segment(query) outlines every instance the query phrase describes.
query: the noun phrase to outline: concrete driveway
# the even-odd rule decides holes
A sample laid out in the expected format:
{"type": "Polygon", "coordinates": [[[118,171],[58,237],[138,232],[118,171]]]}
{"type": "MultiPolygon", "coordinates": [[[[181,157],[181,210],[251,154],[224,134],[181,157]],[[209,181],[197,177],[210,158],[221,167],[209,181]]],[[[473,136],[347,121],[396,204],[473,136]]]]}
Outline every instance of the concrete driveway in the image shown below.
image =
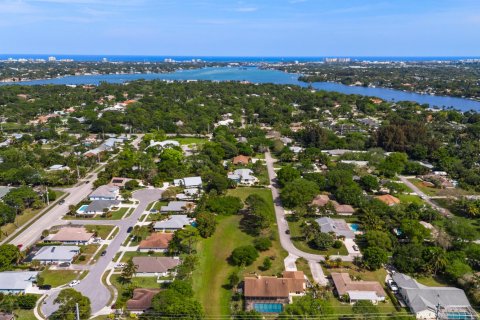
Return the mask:
{"type": "MultiPolygon", "coordinates": [[[[74,288],[90,299],[91,303],[92,314],[96,313],[108,305],[110,298],[110,292],[103,284],[101,280],[102,276],[122,244],[126,239],[128,235],[127,231],[128,227],[135,225],[135,224],[145,210],[149,203],[153,202],[159,199],[163,191],[162,189],[143,189],[133,193],[133,198],[140,202],[131,216],[124,220],[108,221],[112,224],[116,225],[120,229],[117,235],[108,246],[106,255],[99,258],[97,262],[91,268],[89,274],[74,288]]],[[[59,292],[59,290],[49,295],[42,306],[42,310],[43,314],[49,316],[59,307],[53,303],[59,292]]],[[[106,224],[107,221],[98,221],[92,220],[87,223],[92,224],[99,222],[98,224],[106,224]]]]}

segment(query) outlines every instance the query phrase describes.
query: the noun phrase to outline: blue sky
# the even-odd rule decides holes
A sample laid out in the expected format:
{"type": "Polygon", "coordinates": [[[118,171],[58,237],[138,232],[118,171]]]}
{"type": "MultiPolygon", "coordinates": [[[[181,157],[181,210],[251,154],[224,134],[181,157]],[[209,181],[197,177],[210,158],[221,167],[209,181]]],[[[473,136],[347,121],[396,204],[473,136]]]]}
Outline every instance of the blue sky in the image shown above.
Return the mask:
{"type": "Polygon", "coordinates": [[[0,53],[23,53],[159,55],[236,56],[480,56],[480,0],[244,0],[240,1],[232,0],[0,0],[0,53]]]}

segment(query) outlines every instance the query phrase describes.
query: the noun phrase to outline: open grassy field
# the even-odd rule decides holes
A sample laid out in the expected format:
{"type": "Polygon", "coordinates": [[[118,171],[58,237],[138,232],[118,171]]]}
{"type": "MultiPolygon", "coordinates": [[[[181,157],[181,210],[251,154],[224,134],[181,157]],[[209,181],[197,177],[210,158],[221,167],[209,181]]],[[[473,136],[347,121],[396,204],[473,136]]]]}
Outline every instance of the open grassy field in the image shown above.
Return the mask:
{"type": "Polygon", "coordinates": [[[121,262],[127,262],[130,258],[142,256],[157,257],[165,256],[165,254],[161,253],[157,253],[149,254],[148,252],[144,252],[128,251],[129,252],[125,252],[124,256],[122,257],[121,262]]]}
{"type": "Polygon", "coordinates": [[[41,276],[44,280],[44,284],[47,284],[52,286],[53,287],[57,287],[68,283],[77,278],[77,277],[80,273],[80,271],[65,270],[52,270],[46,269],[40,273],[41,276]]]}
{"type": "Polygon", "coordinates": [[[99,237],[105,240],[115,226],[103,225],[85,225],[86,229],[90,232],[96,232],[98,236],[99,237]]]}
{"type": "Polygon", "coordinates": [[[421,205],[425,203],[424,202],[419,196],[414,195],[400,194],[398,197],[402,203],[413,203],[421,205]]]}
{"type": "Polygon", "coordinates": [[[73,263],[78,264],[87,264],[90,259],[94,254],[98,248],[100,246],[96,244],[90,244],[81,247],[81,255],[77,257],[76,261],[73,263]],[[85,259],[82,261],[78,258],[81,256],[85,256],[85,259]]]}
{"type": "Polygon", "coordinates": [[[177,141],[182,145],[187,145],[196,144],[201,145],[207,142],[208,140],[204,138],[186,137],[177,137],[170,140],[174,140],[177,141]]]}
{"type": "MultiPolygon", "coordinates": [[[[236,267],[229,264],[227,260],[233,250],[239,246],[252,244],[254,238],[240,230],[239,225],[241,218],[240,216],[219,216],[217,228],[215,233],[212,237],[200,241],[197,246],[199,261],[198,265],[193,275],[193,286],[196,298],[201,302],[204,307],[206,314],[211,316],[230,315],[231,290],[225,287],[229,275],[233,272],[237,272],[241,275],[251,275],[254,273],[268,275],[274,275],[284,270],[284,266],[283,261],[287,254],[283,250],[280,245],[278,239],[278,230],[275,224],[272,225],[269,231],[274,239],[272,248],[265,252],[260,253],[260,257],[252,265],[240,270],[236,267]],[[266,271],[261,271],[257,268],[262,264],[264,257],[274,257],[272,264],[272,268],[266,271]]],[[[238,188],[233,190],[228,190],[228,195],[236,196],[244,200],[252,193],[258,194],[271,204],[270,213],[274,215],[272,196],[270,189],[250,188],[238,188]]]]}

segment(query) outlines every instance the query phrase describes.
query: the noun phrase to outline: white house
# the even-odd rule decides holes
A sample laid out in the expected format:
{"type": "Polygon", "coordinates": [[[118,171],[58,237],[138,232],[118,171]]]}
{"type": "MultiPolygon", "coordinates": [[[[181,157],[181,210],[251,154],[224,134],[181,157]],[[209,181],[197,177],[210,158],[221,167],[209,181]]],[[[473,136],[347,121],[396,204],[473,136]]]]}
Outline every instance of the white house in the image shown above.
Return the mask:
{"type": "Polygon", "coordinates": [[[163,231],[161,232],[170,231],[175,231],[181,229],[182,229],[186,226],[191,225],[192,221],[187,215],[173,215],[168,218],[164,220],[158,221],[154,224],[154,227],[153,227],[155,231],[163,231]]]}
{"type": "Polygon", "coordinates": [[[136,276],[141,277],[150,277],[148,276],[164,277],[175,274],[175,270],[177,266],[181,264],[181,260],[177,258],[165,257],[133,257],[133,262],[137,268],[136,272],[136,276]]]}
{"type": "Polygon", "coordinates": [[[8,271],[4,272],[0,272],[0,293],[9,294],[15,294],[24,293],[33,287],[33,282],[35,282],[37,278],[38,272],[26,271],[8,271]]]}
{"type": "Polygon", "coordinates": [[[193,188],[201,188],[202,186],[202,181],[201,177],[197,176],[198,177],[188,177],[180,179],[176,179],[174,180],[174,184],[176,187],[193,188]]]}
{"type": "Polygon", "coordinates": [[[228,174],[228,179],[232,180],[240,184],[245,185],[253,185],[257,183],[258,183],[258,178],[257,178],[253,175],[253,171],[250,169],[238,169],[233,172],[234,173],[228,174]]]}
{"type": "Polygon", "coordinates": [[[104,185],[100,186],[89,195],[89,200],[93,201],[94,200],[116,200],[119,196],[119,187],[110,185],[104,185]]]}
{"type": "Polygon", "coordinates": [[[80,253],[80,247],[76,246],[44,246],[36,253],[32,259],[40,262],[44,264],[51,264],[68,262],[71,263],[75,257],[80,253]]]}

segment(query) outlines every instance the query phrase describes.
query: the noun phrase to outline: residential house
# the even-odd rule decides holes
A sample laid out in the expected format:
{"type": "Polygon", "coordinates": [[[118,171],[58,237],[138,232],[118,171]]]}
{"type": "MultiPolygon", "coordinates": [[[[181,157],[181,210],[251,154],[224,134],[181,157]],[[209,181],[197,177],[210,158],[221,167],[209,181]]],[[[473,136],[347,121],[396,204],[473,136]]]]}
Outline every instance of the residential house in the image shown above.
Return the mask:
{"type": "Polygon", "coordinates": [[[136,272],[136,276],[143,277],[156,276],[157,278],[170,276],[175,274],[175,270],[181,263],[180,258],[164,257],[152,257],[145,256],[141,257],[133,257],[133,262],[137,268],[136,272]]]}
{"type": "Polygon", "coordinates": [[[93,200],[85,209],[79,208],[81,209],[77,210],[77,214],[84,215],[89,215],[94,216],[98,214],[102,214],[106,212],[111,211],[114,207],[118,207],[121,203],[121,201],[117,200],[93,200]]]}
{"type": "Polygon", "coordinates": [[[46,171],[68,171],[71,169],[67,166],[61,165],[59,164],[58,164],[50,166],[47,170],[46,168],[46,171]]]}
{"type": "Polygon", "coordinates": [[[0,187],[0,200],[4,198],[12,189],[11,187],[1,186],[0,187]]]}
{"type": "Polygon", "coordinates": [[[67,244],[84,245],[88,244],[93,238],[94,234],[89,232],[83,227],[63,227],[56,233],[50,235],[43,240],[45,242],[59,242],[63,244],[67,244]]]}
{"type": "Polygon", "coordinates": [[[201,188],[202,186],[202,181],[201,177],[187,177],[185,178],[180,179],[176,179],[174,180],[174,184],[176,187],[193,188],[201,188]]]}
{"type": "Polygon", "coordinates": [[[176,195],[177,200],[182,201],[189,201],[196,200],[200,197],[200,193],[201,193],[200,189],[194,188],[183,189],[183,193],[180,193],[176,195]]]}
{"type": "Polygon", "coordinates": [[[253,171],[250,169],[237,169],[232,173],[228,174],[228,179],[232,180],[238,183],[238,184],[247,185],[252,185],[256,184],[260,180],[253,175],[253,171]]]}
{"type": "Polygon", "coordinates": [[[170,241],[173,239],[173,233],[163,233],[157,232],[152,234],[144,240],[141,241],[138,247],[138,251],[143,252],[147,252],[151,251],[158,252],[167,252],[170,241]]]}
{"type": "Polygon", "coordinates": [[[389,194],[384,195],[376,196],[375,197],[375,198],[381,201],[389,206],[392,206],[400,203],[400,200],[397,198],[389,194]]]}
{"type": "Polygon", "coordinates": [[[6,271],[4,272],[0,272],[0,293],[7,294],[14,294],[25,293],[33,287],[33,283],[37,280],[38,272],[28,271],[6,271]]]}
{"type": "Polygon", "coordinates": [[[36,253],[32,259],[40,262],[44,264],[53,264],[66,262],[71,263],[75,257],[80,253],[80,247],[76,246],[44,246],[36,253]]]}
{"type": "Polygon", "coordinates": [[[351,205],[341,204],[335,201],[332,201],[333,206],[336,213],[337,214],[339,215],[350,216],[355,212],[355,210],[351,205]]]}
{"type": "Polygon", "coordinates": [[[244,285],[245,308],[247,311],[254,310],[264,313],[279,313],[283,311],[283,306],[292,302],[294,296],[301,296],[305,294],[306,288],[306,282],[304,274],[302,271],[285,271],[282,278],[265,276],[251,277],[244,277],[244,285]]]}
{"type": "Polygon", "coordinates": [[[100,186],[89,195],[89,200],[93,201],[94,200],[116,200],[119,196],[119,187],[110,185],[104,185],[100,186]]]}
{"type": "Polygon", "coordinates": [[[183,213],[187,212],[192,211],[195,206],[196,205],[192,202],[182,201],[170,201],[167,206],[161,206],[160,211],[162,213],[168,213],[172,214],[183,213]]]}
{"type": "Polygon", "coordinates": [[[125,187],[125,185],[128,181],[132,180],[132,179],[120,177],[113,177],[110,182],[109,185],[121,188],[125,187]]]}
{"type": "Polygon", "coordinates": [[[311,205],[314,206],[319,207],[323,207],[327,205],[330,201],[330,199],[328,195],[321,194],[319,195],[318,195],[312,200],[311,205]]]}
{"type": "Polygon", "coordinates": [[[173,215],[162,221],[157,221],[154,225],[154,227],[153,227],[155,231],[163,231],[161,232],[170,231],[174,231],[182,229],[186,226],[191,225],[192,221],[187,215],[173,215]]]}
{"type": "Polygon", "coordinates": [[[332,273],[331,276],[336,290],[339,297],[347,296],[351,304],[353,304],[358,301],[366,300],[376,304],[380,301],[384,301],[386,297],[386,294],[382,286],[379,282],[373,281],[353,281],[348,273],[332,273]]]}
{"type": "Polygon", "coordinates": [[[252,161],[251,157],[243,155],[238,155],[232,159],[232,163],[235,165],[246,165],[252,162],[252,161]]]}
{"type": "Polygon", "coordinates": [[[452,287],[431,287],[420,284],[414,279],[407,275],[399,273],[392,274],[392,277],[399,289],[399,294],[412,313],[414,313],[417,319],[425,319],[431,320],[438,319],[442,320],[455,319],[478,319],[475,311],[470,304],[464,291],[460,289],[452,287]]]}
{"type": "Polygon", "coordinates": [[[315,220],[320,227],[321,232],[326,233],[334,233],[338,237],[343,237],[346,239],[354,239],[355,235],[346,222],[342,219],[332,219],[328,217],[322,217],[315,220]]]}
{"type": "Polygon", "coordinates": [[[160,289],[135,288],[133,291],[133,297],[126,302],[126,307],[129,312],[137,314],[140,314],[147,311],[151,308],[153,298],[156,294],[160,292],[160,289]]]}

